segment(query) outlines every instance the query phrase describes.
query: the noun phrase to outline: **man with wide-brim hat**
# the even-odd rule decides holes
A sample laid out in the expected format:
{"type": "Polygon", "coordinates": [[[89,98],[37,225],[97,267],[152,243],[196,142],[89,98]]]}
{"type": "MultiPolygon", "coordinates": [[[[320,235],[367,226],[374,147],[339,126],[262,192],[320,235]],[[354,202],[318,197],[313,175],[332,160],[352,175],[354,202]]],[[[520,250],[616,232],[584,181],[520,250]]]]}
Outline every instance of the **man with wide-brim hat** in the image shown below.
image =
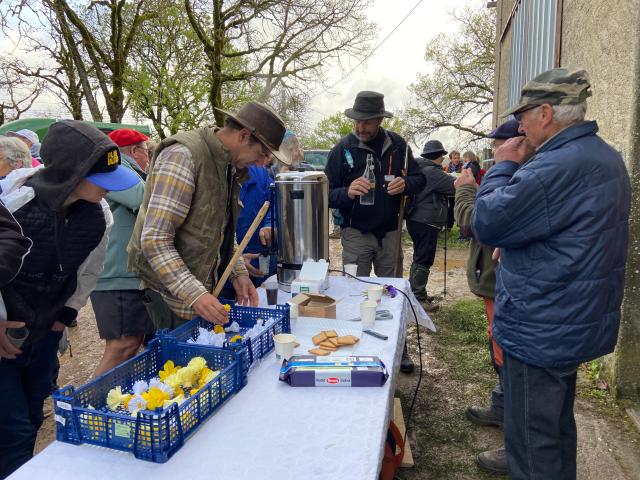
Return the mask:
{"type": "MultiPolygon", "coordinates": [[[[540,74],[523,87],[519,104],[504,113],[515,115],[522,136],[507,140],[495,153],[495,164],[485,176],[477,194],[471,225],[475,238],[484,244],[499,247],[501,265],[497,268],[493,337],[503,350],[504,422],[506,456],[510,478],[576,479],[577,436],[573,410],[578,365],[612,353],[617,342],[623,295],[627,255],[631,189],[628,173],[620,154],[597,135],[598,127],[595,121],[585,121],[590,85],[587,73],[580,68],[556,68],[540,74]]],[[[496,458],[489,452],[483,452],[482,459],[496,458]]]]}
{"type": "MultiPolygon", "coordinates": [[[[345,110],[345,116],[353,120],[353,132],[342,138],[330,152],[325,170],[329,181],[329,208],[338,208],[344,220],[341,226],[342,258],[344,264],[357,264],[357,276],[370,276],[372,266],[378,277],[390,277],[401,276],[401,259],[397,258],[397,249],[400,238],[398,230],[398,218],[403,194],[412,195],[424,188],[425,183],[406,141],[399,134],[382,128],[381,124],[384,118],[389,118],[393,115],[385,109],[383,93],[362,91],[357,94],[352,108],[345,110]],[[369,156],[371,156],[375,177],[375,186],[363,177],[369,156]],[[375,187],[374,205],[362,205],[359,199],[375,187]]],[[[402,371],[409,372],[414,368],[405,350],[402,371]]]]}
{"type": "MultiPolygon", "coordinates": [[[[238,198],[241,186],[248,178],[247,167],[260,160],[268,160],[272,155],[285,163],[290,163],[288,157],[280,148],[286,129],[283,121],[270,107],[258,102],[249,102],[235,113],[219,110],[227,116],[224,127],[220,128],[207,127],[179,133],[161,142],[149,167],[144,197],[129,246],[129,269],[138,275],[147,296],[147,307],[156,328],[174,328],[198,314],[209,321],[222,324],[227,322],[227,313],[222,304],[210,293],[233,255],[235,226],[240,208],[238,198]]],[[[230,276],[239,304],[258,305],[258,296],[240,256],[230,276]]]]}

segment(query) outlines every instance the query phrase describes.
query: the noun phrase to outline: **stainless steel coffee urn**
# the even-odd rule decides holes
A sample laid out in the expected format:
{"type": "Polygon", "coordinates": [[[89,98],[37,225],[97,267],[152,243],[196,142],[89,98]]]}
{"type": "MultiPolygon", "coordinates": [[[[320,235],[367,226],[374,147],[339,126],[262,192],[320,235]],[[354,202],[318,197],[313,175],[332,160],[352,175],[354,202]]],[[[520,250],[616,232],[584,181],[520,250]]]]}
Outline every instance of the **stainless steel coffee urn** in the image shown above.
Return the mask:
{"type": "Polygon", "coordinates": [[[329,263],[329,241],[328,180],[324,172],[312,171],[303,172],[289,172],[278,174],[275,182],[276,186],[278,255],[277,260],[277,276],[280,289],[290,292],[291,282],[299,276],[302,265],[305,260],[316,260],[324,259],[329,263]]]}

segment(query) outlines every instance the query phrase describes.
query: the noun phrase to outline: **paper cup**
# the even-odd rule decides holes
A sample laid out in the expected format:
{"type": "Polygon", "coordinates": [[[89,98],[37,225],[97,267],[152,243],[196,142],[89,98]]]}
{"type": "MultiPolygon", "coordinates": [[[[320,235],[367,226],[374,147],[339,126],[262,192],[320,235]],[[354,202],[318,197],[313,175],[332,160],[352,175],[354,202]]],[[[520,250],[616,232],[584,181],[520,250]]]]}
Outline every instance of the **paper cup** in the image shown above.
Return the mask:
{"type": "MultiPolygon", "coordinates": [[[[296,346],[296,339],[294,335],[290,334],[278,334],[273,336],[275,347],[276,358],[280,360],[288,360],[293,354],[294,350],[296,346]]],[[[375,312],[374,315],[375,318],[375,312]]]]}
{"type": "Polygon", "coordinates": [[[368,300],[373,301],[374,301],[378,304],[380,303],[382,298],[383,286],[381,285],[372,285],[368,287],[367,292],[367,296],[368,300]]]}
{"type": "Polygon", "coordinates": [[[343,267],[345,273],[352,276],[357,276],[357,264],[347,264],[343,267]]]}
{"type": "Polygon", "coordinates": [[[376,311],[377,304],[375,301],[367,300],[360,304],[360,310],[362,325],[363,329],[372,327],[375,325],[376,311]]]}
{"type": "Polygon", "coordinates": [[[265,276],[269,274],[270,268],[270,258],[269,256],[259,255],[258,259],[259,261],[259,269],[265,276]]]}

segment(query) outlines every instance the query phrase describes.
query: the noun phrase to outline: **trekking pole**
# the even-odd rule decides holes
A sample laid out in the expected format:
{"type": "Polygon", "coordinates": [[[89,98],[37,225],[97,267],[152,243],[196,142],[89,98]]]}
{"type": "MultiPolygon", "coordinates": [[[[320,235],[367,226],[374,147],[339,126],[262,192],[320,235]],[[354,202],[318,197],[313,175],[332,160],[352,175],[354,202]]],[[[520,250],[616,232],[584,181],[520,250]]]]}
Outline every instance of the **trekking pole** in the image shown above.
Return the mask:
{"type": "Polygon", "coordinates": [[[446,286],[447,274],[447,246],[448,234],[448,230],[445,225],[444,234],[444,283],[443,294],[446,299],[447,290],[446,286]]]}

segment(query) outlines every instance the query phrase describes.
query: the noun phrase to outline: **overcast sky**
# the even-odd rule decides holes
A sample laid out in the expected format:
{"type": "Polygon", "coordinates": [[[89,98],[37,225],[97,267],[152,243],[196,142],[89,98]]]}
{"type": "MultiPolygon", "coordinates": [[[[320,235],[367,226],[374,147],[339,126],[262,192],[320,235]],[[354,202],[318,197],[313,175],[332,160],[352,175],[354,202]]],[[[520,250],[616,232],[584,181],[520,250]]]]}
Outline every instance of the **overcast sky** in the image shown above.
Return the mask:
{"type": "MultiPolygon", "coordinates": [[[[348,77],[330,91],[317,96],[311,101],[310,123],[314,124],[323,117],[351,107],[357,91],[372,90],[384,93],[386,110],[393,111],[403,107],[410,100],[411,95],[407,87],[416,81],[417,74],[428,72],[424,56],[425,48],[430,39],[443,33],[449,33],[455,30],[450,13],[454,9],[459,9],[468,4],[484,4],[484,0],[449,0],[445,1],[423,0],[416,9],[364,64],[357,69],[348,77]]],[[[375,5],[369,12],[369,18],[378,25],[378,36],[376,43],[381,42],[402,20],[418,2],[418,0],[376,0],[375,5]]],[[[330,76],[329,86],[341,79],[342,74],[334,71],[330,76]]]]}

